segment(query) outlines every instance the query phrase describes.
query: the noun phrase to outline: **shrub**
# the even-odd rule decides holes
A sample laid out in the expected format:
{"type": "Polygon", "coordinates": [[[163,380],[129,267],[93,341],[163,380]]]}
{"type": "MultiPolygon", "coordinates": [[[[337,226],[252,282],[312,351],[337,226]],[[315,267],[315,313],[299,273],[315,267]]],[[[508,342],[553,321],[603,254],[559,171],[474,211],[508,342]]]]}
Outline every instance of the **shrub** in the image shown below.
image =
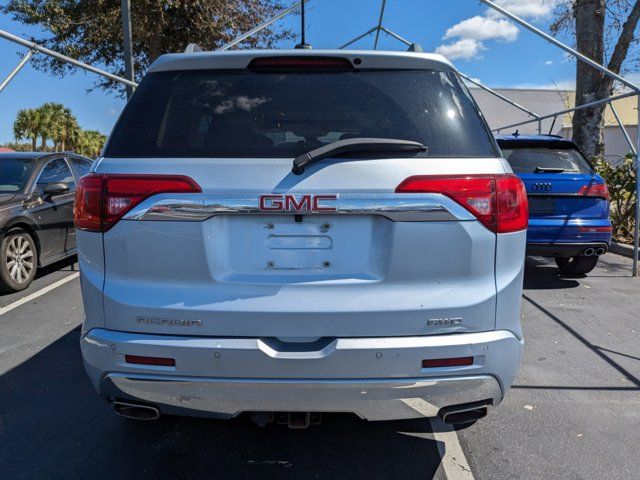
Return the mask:
{"type": "Polygon", "coordinates": [[[611,217],[613,228],[613,236],[615,240],[625,243],[630,243],[633,241],[636,188],[635,163],[635,157],[629,153],[618,166],[614,166],[602,159],[598,160],[595,164],[596,171],[603,177],[609,188],[611,199],[611,217]]]}

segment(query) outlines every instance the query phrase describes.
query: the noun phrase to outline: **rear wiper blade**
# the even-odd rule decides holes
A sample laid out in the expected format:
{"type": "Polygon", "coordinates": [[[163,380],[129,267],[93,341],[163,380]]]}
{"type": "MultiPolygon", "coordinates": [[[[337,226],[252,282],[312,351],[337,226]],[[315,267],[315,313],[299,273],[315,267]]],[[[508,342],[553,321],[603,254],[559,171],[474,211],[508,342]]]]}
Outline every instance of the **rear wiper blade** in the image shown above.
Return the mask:
{"type": "Polygon", "coordinates": [[[418,142],[397,139],[375,138],[352,138],[350,139],[340,140],[310,151],[298,156],[293,162],[292,172],[296,175],[302,174],[307,166],[328,157],[351,152],[411,151],[415,152],[426,151],[427,148],[422,144],[418,142]]]}
{"type": "Polygon", "coordinates": [[[545,167],[537,166],[534,172],[537,173],[562,173],[566,171],[566,169],[562,168],[549,167],[545,167]]]}

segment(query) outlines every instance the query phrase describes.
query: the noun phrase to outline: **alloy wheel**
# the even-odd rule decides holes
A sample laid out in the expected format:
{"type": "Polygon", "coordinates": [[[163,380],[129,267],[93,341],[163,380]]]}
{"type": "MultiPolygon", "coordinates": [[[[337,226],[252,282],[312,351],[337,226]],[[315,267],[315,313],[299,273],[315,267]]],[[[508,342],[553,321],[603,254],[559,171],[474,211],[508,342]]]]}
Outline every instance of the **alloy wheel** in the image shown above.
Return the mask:
{"type": "Polygon", "coordinates": [[[7,270],[12,280],[18,284],[23,284],[30,280],[34,267],[34,253],[31,244],[27,238],[21,235],[15,235],[9,242],[7,246],[6,261],[7,270]]]}

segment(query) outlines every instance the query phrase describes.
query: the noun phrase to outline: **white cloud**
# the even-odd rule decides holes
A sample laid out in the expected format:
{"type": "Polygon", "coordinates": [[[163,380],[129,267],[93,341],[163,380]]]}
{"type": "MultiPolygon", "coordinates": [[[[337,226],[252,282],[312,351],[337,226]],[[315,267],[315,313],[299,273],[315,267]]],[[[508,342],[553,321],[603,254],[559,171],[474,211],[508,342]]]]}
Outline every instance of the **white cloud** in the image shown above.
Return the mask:
{"type": "Polygon", "coordinates": [[[481,58],[481,52],[486,49],[480,41],[470,38],[463,38],[453,43],[442,45],[436,48],[436,53],[443,55],[449,59],[453,60],[456,59],[462,59],[466,60],[474,58],[481,58]]]}
{"type": "Polygon", "coordinates": [[[553,65],[554,62],[552,60],[548,60],[544,62],[543,61],[543,65],[548,66],[553,65]]]}
{"type": "MultiPolygon", "coordinates": [[[[497,11],[490,8],[483,14],[466,19],[449,28],[446,32],[444,38],[446,40],[458,38],[454,43],[440,45],[435,51],[453,59],[459,58],[466,59],[477,59],[482,58],[481,52],[487,49],[483,42],[490,40],[496,40],[511,42],[517,40],[519,31],[517,26],[497,11]]],[[[516,15],[528,20],[541,20],[551,15],[558,4],[561,0],[493,0],[499,5],[516,15]]]]}
{"type": "Polygon", "coordinates": [[[507,42],[511,42],[516,40],[518,36],[518,30],[516,26],[508,20],[488,18],[481,16],[475,16],[459,23],[448,29],[443,39],[448,39],[456,37],[478,40],[479,41],[493,39],[499,39],[507,42]]]}
{"type": "MultiPolygon", "coordinates": [[[[551,15],[558,4],[560,0],[494,0],[495,3],[512,13],[525,19],[539,20],[547,17],[551,15]]],[[[495,18],[504,18],[504,16],[496,10],[489,8],[486,14],[487,16],[495,18]]]]}

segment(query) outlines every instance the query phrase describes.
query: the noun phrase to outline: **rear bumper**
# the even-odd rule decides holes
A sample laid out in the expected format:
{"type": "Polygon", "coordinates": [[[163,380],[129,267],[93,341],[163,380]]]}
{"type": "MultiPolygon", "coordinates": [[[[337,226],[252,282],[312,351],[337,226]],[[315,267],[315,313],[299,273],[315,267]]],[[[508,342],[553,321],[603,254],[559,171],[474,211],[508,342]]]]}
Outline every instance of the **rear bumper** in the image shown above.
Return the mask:
{"type": "Polygon", "coordinates": [[[485,400],[494,405],[499,404],[513,381],[520,363],[523,342],[507,331],[422,337],[336,339],[317,352],[274,351],[257,339],[223,339],[134,334],[95,329],[85,335],[81,342],[85,368],[98,392],[108,401],[118,399],[143,402],[157,406],[162,413],[229,418],[246,411],[267,411],[352,412],[368,420],[387,420],[435,416],[442,407],[485,400]],[[458,357],[474,356],[474,364],[469,366],[421,369],[421,359],[458,357]],[[176,367],[145,366],[126,364],[124,354],[176,358],[176,367]]]}
{"type": "Polygon", "coordinates": [[[609,243],[604,241],[602,242],[576,243],[527,243],[526,250],[527,255],[549,256],[556,257],[567,257],[581,255],[589,248],[596,250],[601,249],[608,251],[609,243]]]}

